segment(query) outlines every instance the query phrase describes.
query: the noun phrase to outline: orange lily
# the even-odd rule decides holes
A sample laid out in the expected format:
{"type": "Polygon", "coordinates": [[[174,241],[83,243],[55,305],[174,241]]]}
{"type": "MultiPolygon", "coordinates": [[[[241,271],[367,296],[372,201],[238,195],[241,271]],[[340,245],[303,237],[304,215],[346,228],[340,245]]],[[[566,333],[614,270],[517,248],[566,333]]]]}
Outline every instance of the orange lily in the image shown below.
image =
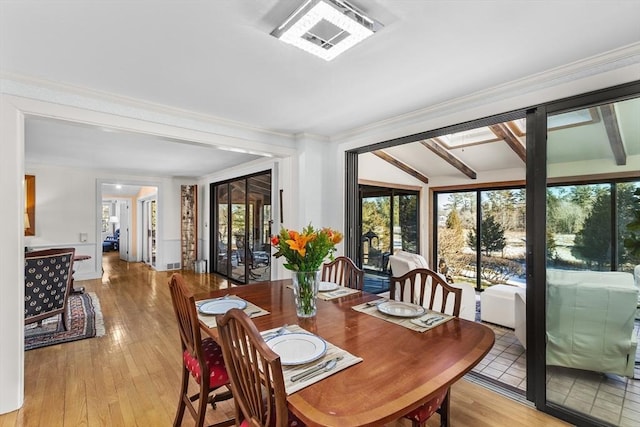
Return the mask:
{"type": "Polygon", "coordinates": [[[289,231],[289,234],[292,240],[286,240],[286,243],[289,245],[290,249],[298,252],[300,256],[304,257],[306,254],[306,244],[311,241],[315,238],[315,234],[305,235],[301,235],[297,232],[293,231],[289,231]]]}

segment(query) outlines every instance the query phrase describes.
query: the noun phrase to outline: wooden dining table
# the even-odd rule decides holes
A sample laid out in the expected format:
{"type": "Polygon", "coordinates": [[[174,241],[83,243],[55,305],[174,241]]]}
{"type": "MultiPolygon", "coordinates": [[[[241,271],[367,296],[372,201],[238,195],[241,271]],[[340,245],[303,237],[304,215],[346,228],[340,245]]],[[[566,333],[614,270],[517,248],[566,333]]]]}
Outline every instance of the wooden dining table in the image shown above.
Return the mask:
{"type": "MultiPolygon", "coordinates": [[[[196,295],[197,300],[233,294],[269,311],[269,315],[252,318],[259,331],[295,324],[356,356],[361,357],[362,361],[289,395],[287,400],[290,410],[309,426],[378,426],[399,418],[428,401],[441,389],[453,384],[476,365],[492,348],[495,338],[493,331],[484,325],[457,318],[452,319],[425,332],[419,332],[352,309],[353,306],[377,299],[378,295],[360,292],[329,301],[317,300],[317,316],[307,319],[297,318],[290,280],[278,280],[234,287],[196,295]]],[[[201,322],[202,329],[212,337],[217,338],[217,331],[201,322]]]]}

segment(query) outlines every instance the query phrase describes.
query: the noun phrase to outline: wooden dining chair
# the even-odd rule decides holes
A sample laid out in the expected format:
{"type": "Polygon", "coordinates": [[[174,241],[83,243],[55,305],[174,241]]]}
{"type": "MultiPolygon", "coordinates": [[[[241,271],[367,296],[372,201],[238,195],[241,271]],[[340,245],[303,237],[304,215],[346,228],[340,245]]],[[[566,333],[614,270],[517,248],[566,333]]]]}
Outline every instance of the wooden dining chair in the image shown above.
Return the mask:
{"type": "Polygon", "coordinates": [[[410,271],[399,277],[390,277],[390,298],[396,300],[418,304],[432,310],[458,317],[460,313],[462,294],[462,289],[454,287],[447,283],[445,279],[435,271],[425,268],[417,268],[410,271]]]}
{"type": "MultiPolygon", "coordinates": [[[[182,379],[179,403],[174,422],[174,427],[181,426],[185,408],[187,408],[196,421],[196,426],[203,426],[206,413],[206,407],[209,402],[214,410],[217,402],[230,399],[232,395],[229,386],[229,380],[221,348],[218,343],[211,338],[202,339],[193,293],[189,290],[183,278],[178,272],[170,277],[169,286],[180,335],[182,352],[182,379]],[[199,393],[190,396],[188,391],[190,378],[193,378],[199,387],[199,393]],[[193,403],[198,400],[197,408],[193,403]]],[[[233,418],[214,425],[218,427],[231,426],[236,422],[233,418]]]]}
{"type": "Polygon", "coordinates": [[[354,262],[349,258],[344,256],[340,256],[328,263],[323,264],[322,271],[322,281],[332,282],[342,286],[360,290],[363,290],[364,280],[364,271],[356,266],[354,262]]]}
{"type": "MultiPolygon", "coordinates": [[[[451,286],[439,274],[432,270],[424,268],[419,268],[410,271],[400,277],[391,277],[390,282],[390,298],[402,301],[414,303],[442,313],[450,311],[448,314],[458,317],[460,313],[462,294],[462,289],[451,286]],[[452,310],[447,310],[449,297],[453,297],[452,310]],[[440,301],[439,307],[433,302],[440,301]],[[425,298],[429,304],[425,306],[425,298]]],[[[424,404],[404,416],[412,421],[412,427],[424,427],[428,419],[436,412],[440,414],[440,427],[449,427],[450,411],[450,387],[447,386],[437,392],[436,396],[424,404]]]]}
{"type": "Polygon", "coordinates": [[[224,315],[217,315],[216,320],[235,404],[237,425],[244,427],[266,427],[305,426],[300,420],[288,411],[285,387],[280,358],[276,353],[269,348],[248,315],[242,310],[235,308],[230,310],[224,315]]]}

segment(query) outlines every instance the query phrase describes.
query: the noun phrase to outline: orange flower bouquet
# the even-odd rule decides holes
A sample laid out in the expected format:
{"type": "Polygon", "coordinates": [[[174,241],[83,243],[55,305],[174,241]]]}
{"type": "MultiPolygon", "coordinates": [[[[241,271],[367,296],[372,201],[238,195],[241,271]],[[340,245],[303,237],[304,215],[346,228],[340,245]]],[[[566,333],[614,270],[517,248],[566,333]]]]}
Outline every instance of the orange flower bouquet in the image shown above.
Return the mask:
{"type": "Polygon", "coordinates": [[[336,250],[335,245],[342,241],[342,234],[329,228],[315,229],[309,225],[299,232],[283,228],[278,235],[271,237],[271,243],[277,250],[273,257],[285,257],[286,261],[284,267],[293,271],[293,286],[297,315],[301,317],[314,317],[317,311],[316,298],[318,291],[320,274],[319,269],[326,258],[333,260],[333,255],[336,250]]]}
{"type": "Polygon", "coordinates": [[[301,233],[283,228],[278,235],[271,237],[271,244],[278,250],[273,256],[277,258],[283,256],[287,259],[284,267],[293,271],[314,271],[318,270],[326,258],[333,260],[333,254],[336,250],[335,245],[341,242],[343,237],[342,234],[329,228],[315,229],[310,225],[302,229],[301,233]]]}

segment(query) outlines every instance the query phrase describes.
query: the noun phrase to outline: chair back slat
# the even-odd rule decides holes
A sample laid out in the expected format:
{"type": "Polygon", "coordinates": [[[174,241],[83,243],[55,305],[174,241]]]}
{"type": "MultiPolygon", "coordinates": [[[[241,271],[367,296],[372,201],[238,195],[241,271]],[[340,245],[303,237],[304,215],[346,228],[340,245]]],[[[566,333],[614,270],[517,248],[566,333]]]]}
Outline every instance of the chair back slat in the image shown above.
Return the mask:
{"type": "MultiPolygon", "coordinates": [[[[201,334],[196,309],[194,296],[191,290],[187,286],[183,278],[179,273],[174,273],[170,279],[169,284],[174,310],[178,324],[182,347],[183,350],[186,350],[200,361],[204,359],[201,343],[201,334]]],[[[207,372],[203,372],[203,377],[208,378],[208,370],[205,363],[199,363],[207,369],[207,372]]]]}
{"type": "Polygon", "coordinates": [[[285,427],[288,422],[288,412],[286,400],[286,395],[280,357],[268,347],[254,324],[244,311],[235,308],[228,311],[224,316],[218,315],[216,319],[226,366],[236,407],[236,421],[239,425],[245,420],[252,426],[266,426],[285,427]]]}
{"type": "Polygon", "coordinates": [[[322,281],[326,281],[336,283],[342,286],[360,290],[363,290],[364,278],[364,271],[356,266],[354,262],[349,257],[339,256],[332,261],[323,265],[322,270],[322,281]]]}
{"type": "Polygon", "coordinates": [[[460,313],[462,295],[462,289],[451,286],[435,271],[425,268],[414,269],[399,277],[391,277],[390,282],[390,298],[421,305],[426,307],[431,310],[445,313],[446,307],[450,297],[453,298],[453,308],[451,313],[446,313],[458,317],[460,313]],[[439,292],[441,296],[441,302],[440,307],[434,306],[439,292]],[[428,298],[427,305],[425,305],[425,298],[428,298]]]}
{"type": "Polygon", "coordinates": [[[25,306],[24,310],[25,324],[30,324],[61,313],[65,316],[67,299],[70,292],[73,272],[73,260],[75,253],[75,248],[62,248],[29,252],[25,253],[25,306]]]}

